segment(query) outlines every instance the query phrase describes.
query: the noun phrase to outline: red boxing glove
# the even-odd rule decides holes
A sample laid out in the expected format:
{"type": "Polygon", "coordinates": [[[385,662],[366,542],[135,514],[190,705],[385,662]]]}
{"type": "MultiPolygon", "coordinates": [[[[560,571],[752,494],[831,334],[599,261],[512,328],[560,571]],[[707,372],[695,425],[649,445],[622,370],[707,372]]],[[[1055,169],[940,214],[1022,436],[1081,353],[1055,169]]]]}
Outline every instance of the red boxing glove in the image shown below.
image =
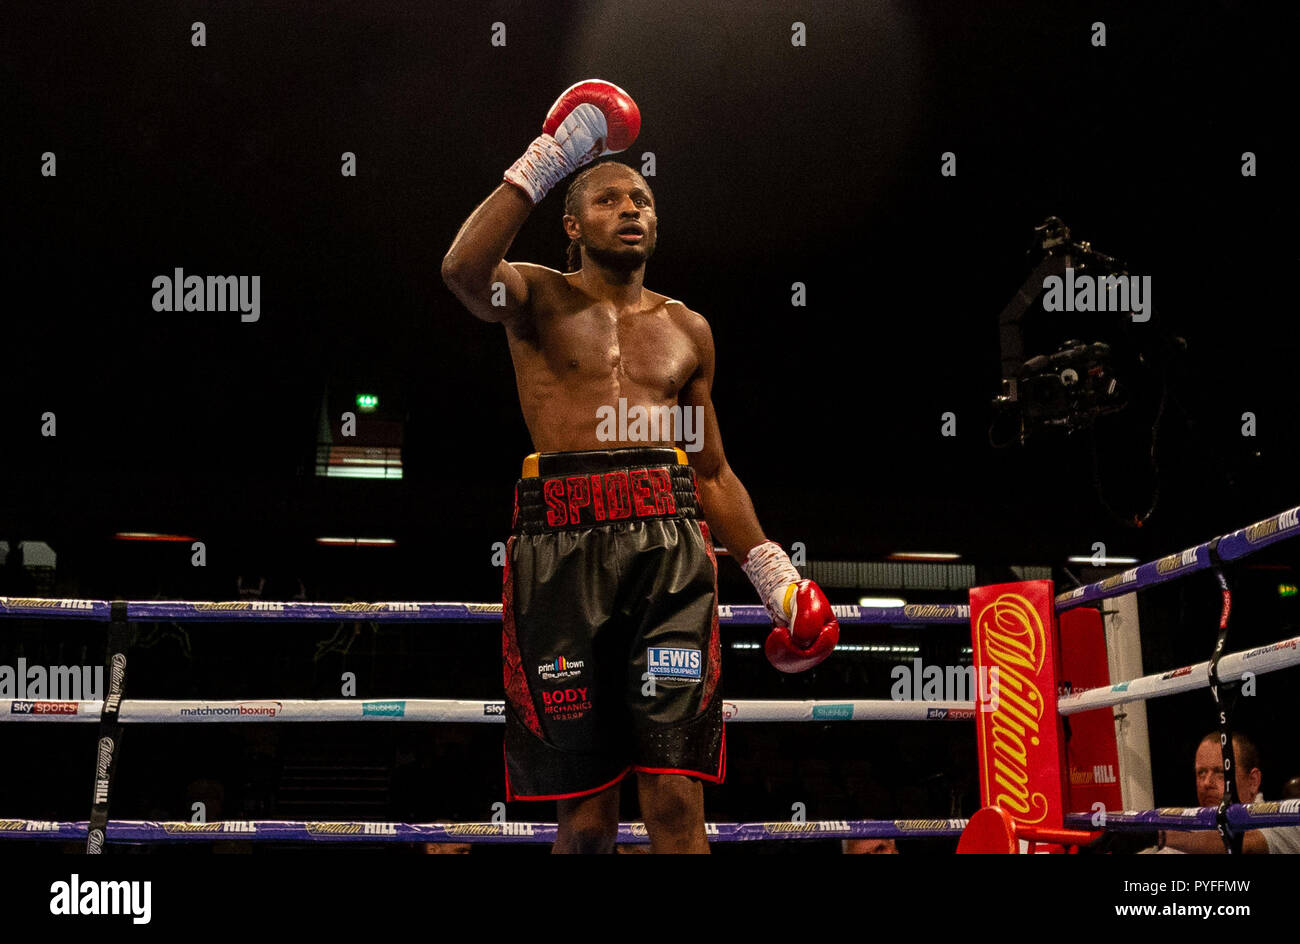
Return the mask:
{"type": "Polygon", "coordinates": [[[590,79],[575,84],[560,95],[552,106],[543,125],[542,132],[559,140],[568,140],[562,128],[577,128],[585,124],[590,132],[594,153],[591,158],[622,151],[629,147],[638,136],[641,122],[639,108],[627,93],[616,85],[597,79],[590,79]]]}
{"type": "Polygon", "coordinates": [[[628,94],[617,86],[601,80],[593,79],[577,83],[561,94],[549,111],[543,125],[543,133],[531,143],[527,151],[505,172],[504,179],[524,191],[535,206],[562,179],[577,169],[604,155],[620,152],[631,145],[639,133],[641,118],[638,107],[628,94]]]}
{"type": "Polygon", "coordinates": [[[824,593],[814,581],[806,579],[790,586],[787,592],[787,607],[791,614],[788,626],[775,625],[765,643],[765,653],[770,663],[780,671],[788,673],[802,672],[814,667],[829,657],[838,642],[839,634],[838,622],[824,593]]]}

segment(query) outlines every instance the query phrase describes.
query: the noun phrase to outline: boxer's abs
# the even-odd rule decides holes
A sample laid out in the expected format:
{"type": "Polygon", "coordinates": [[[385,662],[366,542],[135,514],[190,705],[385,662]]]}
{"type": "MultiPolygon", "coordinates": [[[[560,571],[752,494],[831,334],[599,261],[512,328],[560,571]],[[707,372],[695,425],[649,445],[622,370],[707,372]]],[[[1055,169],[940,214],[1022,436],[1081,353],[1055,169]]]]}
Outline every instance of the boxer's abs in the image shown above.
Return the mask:
{"type": "Polygon", "coordinates": [[[680,426],[668,421],[657,421],[652,429],[649,421],[640,421],[640,417],[653,415],[659,418],[669,415],[659,411],[660,407],[673,408],[678,400],[652,400],[620,390],[599,399],[575,396],[531,403],[521,398],[521,406],[536,452],[564,452],[661,445],[673,446],[679,437],[675,435],[680,426]],[[639,406],[646,408],[645,413],[635,410],[639,406]]]}

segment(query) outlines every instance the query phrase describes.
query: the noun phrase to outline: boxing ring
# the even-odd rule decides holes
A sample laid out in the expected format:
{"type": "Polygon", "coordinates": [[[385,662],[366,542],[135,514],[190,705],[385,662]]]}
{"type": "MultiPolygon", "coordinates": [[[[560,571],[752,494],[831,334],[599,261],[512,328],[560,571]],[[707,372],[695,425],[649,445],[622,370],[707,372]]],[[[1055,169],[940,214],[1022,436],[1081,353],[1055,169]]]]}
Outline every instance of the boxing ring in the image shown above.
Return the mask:
{"type": "MultiPolygon", "coordinates": [[[[129,627],[131,623],[334,622],[348,618],[387,623],[501,623],[501,604],[453,603],[318,603],[64,600],[0,597],[0,619],[29,618],[89,621],[106,626],[106,689],[104,701],[51,702],[16,700],[0,708],[0,722],[27,724],[98,724],[93,805],[88,820],[50,821],[0,817],[0,840],[85,841],[88,853],[101,853],[106,843],[247,841],[266,842],[401,842],[552,843],[556,837],[556,824],[507,821],[420,824],[341,821],[252,820],[208,822],[112,820],[109,815],[122,724],[297,723],[504,723],[503,700],[373,699],[140,700],[126,697],[129,627]]],[[[1057,614],[1205,571],[1214,572],[1224,596],[1218,643],[1210,661],[1057,697],[1055,708],[1060,717],[1209,687],[1222,710],[1218,689],[1247,672],[1262,674],[1300,665],[1300,636],[1239,652],[1224,652],[1232,598],[1224,567],[1269,545],[1300,535],[1299,506],[1233,532],[1054,597],[1057,614]]],[[[974,721],[979,707],[973,702],[839,700],[724,700],[724,723],[895,721],[974,721]]],[[[1300,825],[1300,799],[1209,808],[1169,808],[1107,812],[1100,828],[1092,811],[1070,812],[1064,825],[1096,835],[1103,831],[1218,830],[1239,835],[1241,830],[1300,825]]],[[[961,836],[967,819],[863,820],[707,823],[711,843],[782,839],[949,838],[961,836]]],[[[917,604],[895,607],[835,606],[840,624],[910,626],[971,624],[971,607],[957,604],[917,604]]],[[[769,626],[767,611],[756,606],[719,606],[719,626],[769,626]]],[[[621,823],[617,842],[631,844],[650,842],[643,823],[621,823]]]]}

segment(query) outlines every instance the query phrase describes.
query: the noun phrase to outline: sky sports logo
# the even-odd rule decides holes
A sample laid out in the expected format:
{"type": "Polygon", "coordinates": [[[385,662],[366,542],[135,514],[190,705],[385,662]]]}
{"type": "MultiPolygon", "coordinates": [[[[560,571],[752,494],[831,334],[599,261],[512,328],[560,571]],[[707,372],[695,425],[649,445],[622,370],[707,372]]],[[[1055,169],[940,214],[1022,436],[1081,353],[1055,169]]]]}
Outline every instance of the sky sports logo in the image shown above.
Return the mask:
{"type": "Polygon", "coordinates": [[[648,648],[648,670],[650,675],[659,678],[671,678],[697,681],[701,679],[702,661],[701,651],[697,649],[665,648],[648,648]]]}
{"type": "Polygon", "coordinates": [[[974,718],[976,713],[973,709],[929,708],[926,715],[927,720],[970,720],[974,718]]]}
{"type": "Polygon", "coordinates": [[[11,714],[36,715],[78,715],[79,706],[77,702],[20,701],[11,701],[11,714]]]}

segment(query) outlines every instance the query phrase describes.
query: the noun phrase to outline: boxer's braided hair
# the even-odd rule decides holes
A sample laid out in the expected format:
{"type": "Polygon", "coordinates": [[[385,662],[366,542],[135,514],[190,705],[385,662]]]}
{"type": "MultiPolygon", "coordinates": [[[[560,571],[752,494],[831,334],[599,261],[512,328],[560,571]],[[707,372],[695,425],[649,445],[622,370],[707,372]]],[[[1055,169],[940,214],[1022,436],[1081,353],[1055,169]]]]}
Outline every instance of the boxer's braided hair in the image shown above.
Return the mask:
{"type": "MultiPolygon", "coordinates": [[[[564,211],[565,215],[579,216],[579,206],[587,177],[592,173],[599,164],[594,164],[572,178],[566,192],[564,202],[564,211]]],[[[568,245],[566,255],[566,272],[578,271],[581,266],[581,253],[578,239],[571,239],[568,245]]]]}
{"type": "MultiPolygon", "coordinates": [[[[605,161],[592,164],[572,179],[566,191],[564,202],[564,215],[579,216],[580,205],[587,178],[595,169],[611,164],[615,164],[633,172],[639,178],[644,179],[634,168],[616,161],[605,161]]],[[[581,253],[579,241],[571,238],[566,255],[566,272],[578,271],[581,267],[581,253]]]]}

